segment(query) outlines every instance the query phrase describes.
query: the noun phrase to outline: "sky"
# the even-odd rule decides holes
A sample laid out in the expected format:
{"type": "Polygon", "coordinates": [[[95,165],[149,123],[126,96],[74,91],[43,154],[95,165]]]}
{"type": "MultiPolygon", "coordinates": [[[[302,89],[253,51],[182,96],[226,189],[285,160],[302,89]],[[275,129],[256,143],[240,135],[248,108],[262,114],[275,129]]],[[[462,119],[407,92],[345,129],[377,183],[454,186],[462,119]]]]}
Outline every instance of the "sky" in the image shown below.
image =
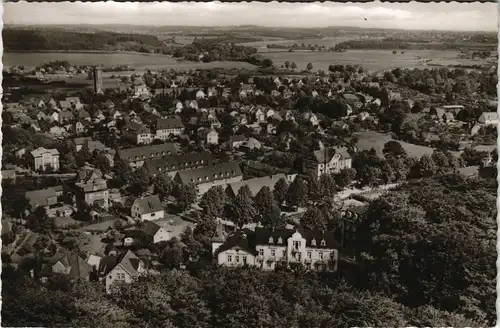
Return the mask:
{"type": "Polygon", "coordinates": [[[107,1],[94,3],[76,2],[53,3],[49,2],[30,2],[4,3],[4,24],[23,24],[28,25],[51,24],[110,24],[157,25],[221,26],[256,25],[274,27],[310,27],[347,26],[373,28],[417,29],[428,30],[498,31],[498,16],[499,8],[497,3],[442,3],[383,3],[379,2],[361,3],[280,3],[276,2],[224,3],[217,2],[199,3],[192,2],[172,3],[167,2],[137,3],[130,2],[120,3],[107,1]]]}

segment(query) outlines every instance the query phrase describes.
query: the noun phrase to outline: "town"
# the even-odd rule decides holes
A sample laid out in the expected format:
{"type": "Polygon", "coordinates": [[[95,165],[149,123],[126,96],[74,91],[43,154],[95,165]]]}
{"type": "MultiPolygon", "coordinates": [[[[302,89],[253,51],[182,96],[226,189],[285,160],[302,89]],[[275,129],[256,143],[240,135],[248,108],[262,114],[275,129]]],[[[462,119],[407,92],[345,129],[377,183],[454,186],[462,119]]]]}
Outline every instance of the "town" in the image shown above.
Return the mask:
{"type": "MultiPolygon", "coordinates": [[[[261,293],[290,293],[291,299],[305,297],[297,307],[310,307],[311,322],[283,324],[295,327],[374,325],[473,325],[494,320],[495,217],[498,107],[496,65],[480,69],[448,67],[396,68],[373,72],[357,64],[330,64],[327,71],[286,61],[282,67],[265,58],[257,69],[137,69],[133,66],[85,65],[56,60],[34,67],[18,65],[3,68],[2,248],[4,304],[1,315],[12,325],[15,317],[20,325],[46,325],[128,327],[140,321],[139,327],[271,327],[274,320],[255,317],[276,306],[275,317],[285,320],[291,300],[271,300],[261,293]],[[329,315],[357,302],[359,296],[380,307],[360,322],[353,318],[338,324],[329,315]],[[387,314],[401,303],[410,311],[398,319],[387,314]],[[345,299],[346,304],[322,304],[315,292],[326,298],[345,299]],[[27,304],[48,301],[39,314],[27,304]],[[318,281],[315,287],[302,280],[318,281]],[[82,302],[63,310],[77,299],[82,302]],[[250,306],[256,314],[244,314],[250,306]],[[69,320],[62,312],[74,312],[69,320]]],[[[294,313],[290,320],[309,320],[305,315],[294,313]]]]}

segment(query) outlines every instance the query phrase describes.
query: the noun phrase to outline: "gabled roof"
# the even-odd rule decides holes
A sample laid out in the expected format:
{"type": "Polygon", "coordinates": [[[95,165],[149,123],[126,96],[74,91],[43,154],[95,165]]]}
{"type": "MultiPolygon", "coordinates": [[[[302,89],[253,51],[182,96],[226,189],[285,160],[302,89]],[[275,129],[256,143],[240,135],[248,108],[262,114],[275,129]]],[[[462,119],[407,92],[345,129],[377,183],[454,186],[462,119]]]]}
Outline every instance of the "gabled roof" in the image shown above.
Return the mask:
{"type": "Polygon", "coordinates": [[[138,276],[139,274],[138,269],[139,265],[142,261],[132,252],[129,250],[125,253],[114,255],[109,255],[101,259],[98,273],[100,276],[104,276],[114,269],[117,265],[121,264],[122,267],[132,276],[138,276]]]}
{"type": "Polygon", "coordinates": [[[145,197],[136,199],[133,206],[137,206],[139,209],[138,213],[143,214],[153,213],[164,210],[163,209],[163,207],[159,198],[158,195],[152,195],[145,197]]]}
{"type": "Polygon", "coordinates": [[[325,162],[329,163],[336,154],[339,154],[341,158],[346,159],[351,158],[351,156],[348,151],[347,148],[343,147],[325,147],[324,149],[316,150],[313,153],[313,157],[317,163],[325,163],[325,162]]]}
{"type": "Polygon", "coordinates": [[[40,147],[32,151],[31,152],[32,156],[35,157],[39,157],[46,153],[50,153],[52,155],[59,155],[59,153],[57,149],[47,149],[43,147],[40,147]]]}
{"type": "Polygon", "coordinates": [[[184,128],[184,124],[183,124],[181,119],[177,116],[173,116],[173,117],[158,119],[156,123],[156,128],[157,130],[170,129],[180,129],[184,128]]]}
{"type": "Polygon", "coordinates": [[[75,252],[70,252],[63,254],[57,254],[53,257],[47,259],[48,265],[44,268],[43,273],[52,273],[52,267],[59,262],[61,264],[68,270],[69,270],[68,275],[73,278],[88,278],[92,268],[88,263],[75,252]]]}
{"type": "Polygon", "coordinates": [[[151,221],[146,221],[144,224],[143,229],[142,229],[145,234],[149,236],[154,237],[159,230],[163,228],[163,227],[151,221]]]}
{"type": "Polygon", "coordinates": [[[163,144],[144,146],[118,150],[118,154],[122,160],[132,161],[137,160],[143,160],[149,158],[154,158],[176,154],[178,153],[177,146],[173,143],[163,143],[163,144]]]}
{"type": "Polygon", "coordinates": [[[286,228],[274,229],[255,227],[255,241],[256,245],[271,245],[276,246],[280,245],[285,246],[287,245],[287,239],[291,237],[295,232],[299,232],[306,241],[306,247],[316,248],[337,249],[341,247],[335,238],[335,235],[333,231],[325,231],[302,229],[301,228],[295,229],[284,229],[286,228]],[[323,239],[325,242],[324,246],[320,243],[323,239]],[[317,243],[313,246],[313,240],[317,243]],[[281,237],[282,244],[279,243],[280,239],[281,237]]]}
{"type": "Polygon", "coordinates": [[[228,236],[224,243],[217,248],[215,255],[216,255],[227,250],[234,249],[240,249],[245,251],[250,254],[254,255],[258,254],[255,247],[255,234],[251,231],[246,229],[244,230],[237,231],[232,234],[228,236]]]}
{"type": "Polygon", "coordinates": [[[240,189],[244,186],[248,186],[253,196],[254,196],[265,186],[269,187],[272,191],[276,183],[282,178],[286,180],[285,174],[282,173],[268,176],[267,176],[236,182],[229,184],[227,188],[231,190],[234,195],[236,195],[240,189]]]}
{"type": "Polygon", "coordinates": [[[186,185],[191,183],[196,184],[206,183],[218,180],[224,179],[228,179],[239,176],[243,176],[241,170],[237,162],[231,162],[229,163],[225,163],[215,164],[202,168],[180,171],[177,174],[177,178],[181,183],[186,185]]]}
{"type": "Polygon", "coordinates": [[[49,188],[39,190],[31,191],[26,192],[25,196],[26,198],[32,206],[42,206],[42,207],[54,204],[57,200],[56,198],[55,200],[57,190],[54,186],[49,188]],[[54,201],[49,202],[48,199],[52,199],[54,201]]]}
{"type": "Polygon", "coordinates": [[[202,167],[210,165],[212,163],[213,159],[209,152],[202,152],[198,153],[182,154],[177,155],[167,156],[151,159],[146,160],[144,167],[152,174],[156,174],[166,172],[202,167]]]}

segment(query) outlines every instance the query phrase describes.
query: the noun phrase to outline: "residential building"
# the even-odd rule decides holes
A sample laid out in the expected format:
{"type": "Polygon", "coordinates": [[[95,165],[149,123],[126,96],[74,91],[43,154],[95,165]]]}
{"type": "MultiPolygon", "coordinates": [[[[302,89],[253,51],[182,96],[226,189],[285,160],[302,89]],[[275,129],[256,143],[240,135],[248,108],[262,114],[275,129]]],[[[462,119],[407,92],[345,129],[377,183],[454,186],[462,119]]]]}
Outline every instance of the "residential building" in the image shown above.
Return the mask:
{"type": "Polygon", "coordinates": [[[478,119],[478,121],[480,124],[491,125],[497,125],[498,123],[498,113],[496,112],[483,112],[478,119]]]}
{"type": "Polygon", "coordinates": [[[130,123],[128,130],[128,135],[138,144],[150,144],[153,140],[153,135],[148,127],[142,124],[138,123],[130,123]]]}
{"type": "Polygon", "coordinates": [[[173,143],[163,143],[165,144],[154,145],[139,147],[130,148],[118,150],[118,154],[120,158],[125,161],[133,168],[139,167],[144,164],[145,160],[149,159],[158,158],[166,156],[170,156],[178,153],[177,146],[173,143]]]}
{"type": "Polygon", "coordinates": [[[234,135],[232,136],[231,136],[229,141],[231,150],[232,149],[236,149],[240,147],[245,141],[245,136],[243,135],[234,135]]]}
{"type": "Polygon", "coordinates": [[[109,194],[106,180],[105,180],[101,171],[89,165],[80,168],[74,182],[74,187],[77,204],[81,204],[84,202],[90,205],[95,204],[107,209],[109,206],[109,194]]]}
{"type": "Polygon", "coordinates": [[[278,265],[288,266],[292,264],[302,264],[308,269],[322,271],[336,271],[337,267],[340,245],[336,240],[334,232],[330,231],[307,230],[303,229],[273,229],[256,227],[255,231],[247,230],[238,231],[231,235],[221,244],[214,247],[214,256],[218,264],[227,266],[254,265],[264,270],[274,270],[278,265]]]}
{"type": "Polygon", "coordinates": [[[32,211],[39,207],[43,207],[47,209],[50,206],[58,204],[58,196],[61,196],[63,194],[63,190],[62,186],[56,186],[39,190],[29,191],[25,193],[25,197],[28,201],[30,205],[32,211]]]}
{"type": "Polygon", "coordinates": [[[212,145],[218,145],[219,134],[218,133],[216,130],[211,130],[211,131],[207,133],[207,135],[206,140],[207,144],[212,145]]]}
{"type": "Polygon", "coordinates": [[[76,138],[73,140],[75,147],[76,152],[80,151],[85,145],[91,153],[95,151],[95,150],[100,151],[106,149],[105,145],[103,145],[100,141],[96,141],[94,140],[90,137],[79,137],[81,138],[76,138]]]}
{"type": "Polygon", "coordinates": [[[339,173],[343,169],[352,167],[352,158],[348,151],[346,147],[323,147],[322,149],[316,150],[309,156],[305,160],[305,164],[306,168],[314,171],[319,178],[322,174],[326,174],[339,173]]]}
{"type": "Polygon", "coordinates": [[[31,151],[31,167],[36,171],[46,171],[49,167],[54,171],[59,171],[59,153],[57,149],[48,149],[41,147],[31,151]]]}
{"type": "Polygon", "coordinates": [[[244,186],[248,187],[253,197],[265,186],[269,187],[272,191],[277,182],[282,178],[286,180],[286,175],[281,173],[278,174],[255,178],[241,181],[228,184],[227,189],[226,187],[226,192],[229,197],[235,197],[240,189],[244,186]]]}
{"type": "Polygon", "coordinates": [[[163,227],[151,221],[146,221],[142,229],[148,238],[153,244],[161,242],[170,240],[171,236],[172,228],[167,226],[163,227]]]}
{"type": "Polygon", "coordinates": [[[131,210],[131,217],[138,220],[145,221],[156,220],[164,218],[164,209],[158,195],[152,195],[136,199],[133,204],[131,210]]]}
{"type": "Polygon", "coordinates": [[[139,97],[146,96],[146,97],[150,96],[149,90],[148,89],[146,85],[135,85],[134,88],[134,97],[139,97]]]}
{"type": "Polygon", "coordinates": [[[168,139],[171,135],[178,136],[184,132],[185,128],[179,116],[175,116],[173,117],[158,119],[156,123],[156,133],[155,138],[159,139],[164,140],[168,139]]]}
{"type": "Polygon", "coordinates": [[[42,277],[46,277],[50,276],[54,274],[62,274],[67,275],[71,279],[82,279],[89,280],[90,275],[92,271],[92,267],[84,259],[80,257],[78,253],[74,252],[68,252],[63,254],[59,253],[45,260],[40,273],[42,277]]]}
{"type": "Polygon", "coordinates": [[[112,292],[111,286],[118,282],[130,283],[141,275],[147,273],[146,267],[145,263],[129,250],[126,253],[109,255],[102,258],[99,264],[99,268],[98,272],[99,276],[105,283],[106,291],[108,294],[112,292]]]}
{"type": "Polygon", "coordinates": [[[151,175],[166,174],[173,178],[174,178],[178,170],[186,170],[206,167],[212,165],[213,159],[209,152],[201,152],[197,153],[179,154],[146,160],[143,166],[151,175]]]}
{"type": "Polygon", "coordinates": [[[242,180],[243,178],[241,170],[237,162],[231,162],[227,163],[222,163],[210,165],[206,167],[189,170],[178,171],[173,181],[186,185],[191,184],[195,184],[199,197],[207,191],[214,186],[221,186],[225,189],[228,184],[242,180]]]}
{"type": "Polygon", "coordinates": [[[258,161],[246,160],[242,165],[243,171],[247,174],[259,177],[271,176],[279,174],[285,174],[287,183],[292,183],[295,179],[298,173],[291,168],[281,168],[275,167],[258,161]]]}

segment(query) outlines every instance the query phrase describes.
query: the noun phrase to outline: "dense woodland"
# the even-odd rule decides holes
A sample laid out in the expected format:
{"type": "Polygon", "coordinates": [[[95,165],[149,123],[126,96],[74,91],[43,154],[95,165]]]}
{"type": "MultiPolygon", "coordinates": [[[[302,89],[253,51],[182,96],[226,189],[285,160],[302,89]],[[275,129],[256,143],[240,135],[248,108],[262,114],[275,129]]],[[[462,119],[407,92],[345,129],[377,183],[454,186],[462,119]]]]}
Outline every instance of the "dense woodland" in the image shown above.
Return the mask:
{"type": "Polygon", "coordinates": [[[335,47],[336,50],[361,49],[366,49],[389,50],[395,49],[406,50],[449,50],[472,49],[490,50],[495,51],[496,47],[496,43],[487,44],[481,43],[474,43],[440,42],[437,43],[433,42],[418,40],[420,42],[416,42],[407,40],[386,38],[382,40],[351,40],[338,43],[335,47]]]}
{"type": "Polygon", "coordinates": [[[215,233],[215,226],[210,219],[182,237],[182,242],[175,239],[167,243],[162,254],[163,261],[172,268],[159,275],[145,277],[130,285],[118,285],[114,295],[106,296],[97,282],[69,281],[63,276],[55,276],[44,286],[29,278],[21,265],[16,273],[4,262],[2,275],[3,289],[2,319],[4,325],[67,327],[93,326],[98,327],[294,327],[314,328],[366,326],[440,326],[475,327],[492,325],[495,318],[495,245],[496,237],[495,180],[466,179],[453,174],[409,183],[371,203],[365,216],[360,219],[358,234],[360,267],[333,274],[309,273],[297,266],[290,270],[278,269],[274,272],[264,272],[251,268],[228,269],[198,262],[187,270],[175,269],[176,265],[186,252],[210,253],[210,239],[215,233]]]}

